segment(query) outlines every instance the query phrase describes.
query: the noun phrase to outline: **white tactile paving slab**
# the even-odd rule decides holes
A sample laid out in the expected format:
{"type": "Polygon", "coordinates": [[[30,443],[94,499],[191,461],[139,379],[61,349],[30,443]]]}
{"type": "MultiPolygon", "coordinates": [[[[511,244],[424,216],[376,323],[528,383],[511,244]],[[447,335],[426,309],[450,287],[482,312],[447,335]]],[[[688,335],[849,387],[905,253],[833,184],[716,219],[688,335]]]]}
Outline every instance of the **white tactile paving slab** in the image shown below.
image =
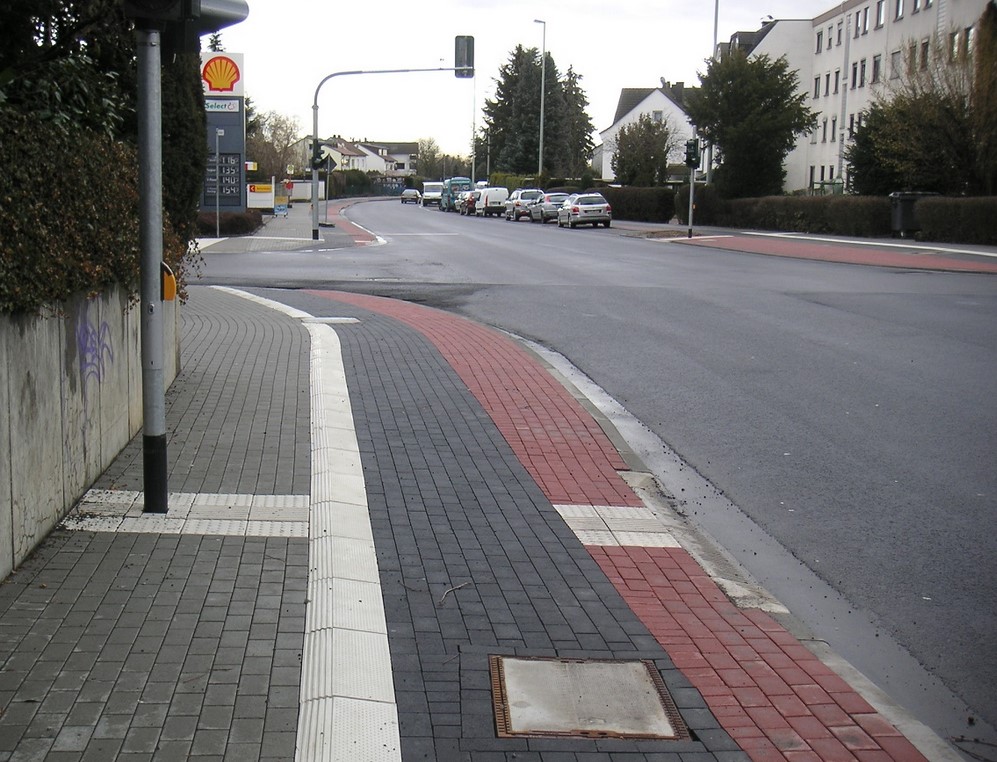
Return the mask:
{"type": "Polygon", "coordinates": [[[641,547],[680,547],[680,543],[648,507],[586,506],[582,505],[554,505],[557,511],[583,544],[588,545],[641,547]]]}
{"type": "Polygon", "coordinates": [[[168,497],[168,512],[164,514],[143,513],[143,493],[130,491],[90,490],[61,522],[63,528],[74,531],[182,534],[199,534],[247,536],[308,537],[308,496],[295,495],[273,496],[218,494],[170,493],[168,497]],[[281,504],[295,507],[282,509],[281,504]],[[258,501],[261,507],[251,509],[258,501]],[[258,509],[260,516],[252,515],[258,509]]]}
{"type": "Polygon", "coordinates": [[[349,323],[357,321],[317,318],[294,308],[234,289],[219,289],[274,309],[303,322],[310,335],[310,399],[312,454],[308,531],[309,541],[309,581],[296,754],[297,762],[351,761],[401,762],[398,721],[381,591],[362,469],[339,338],[328,323],[349,323]]]}

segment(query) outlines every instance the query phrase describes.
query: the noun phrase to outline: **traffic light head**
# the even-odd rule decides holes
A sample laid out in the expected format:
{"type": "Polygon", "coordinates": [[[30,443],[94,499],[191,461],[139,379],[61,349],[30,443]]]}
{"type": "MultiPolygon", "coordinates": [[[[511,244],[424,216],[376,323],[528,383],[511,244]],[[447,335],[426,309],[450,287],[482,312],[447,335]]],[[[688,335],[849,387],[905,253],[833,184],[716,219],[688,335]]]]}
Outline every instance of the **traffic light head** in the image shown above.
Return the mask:
{"type": "Polygon", "coordinates": [[[455,72],[455,76],[459,78],[472,78],[474,75],[474,36],[460,35],[455,37],[455,61],[454,66],[455,72]]]}
{"type": "Polygon", "coordinates": [[[694,138],[687,141],[685,147],[686,147],[685,164],[692,168],[697,168],[700,162],[699,140],[694,138]]]}

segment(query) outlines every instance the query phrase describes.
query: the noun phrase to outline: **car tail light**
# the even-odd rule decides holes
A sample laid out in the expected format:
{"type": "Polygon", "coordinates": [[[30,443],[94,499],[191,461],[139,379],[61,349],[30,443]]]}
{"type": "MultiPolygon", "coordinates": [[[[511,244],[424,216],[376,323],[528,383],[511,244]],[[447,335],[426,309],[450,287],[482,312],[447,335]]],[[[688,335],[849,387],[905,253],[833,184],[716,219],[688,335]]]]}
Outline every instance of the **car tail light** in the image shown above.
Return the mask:
{"type": "Polygon", "coordinates": [[[578,213],[580,213],[580,208],[577,206],[573,206],[571,210],[573,212],[577,214],[578,213]]]}
{"type": "Polygon", "coordinates": [[[611,213],[612,209],[610,205],[608,203],[605,208],[605,209],[607,213],[611,213]]]}

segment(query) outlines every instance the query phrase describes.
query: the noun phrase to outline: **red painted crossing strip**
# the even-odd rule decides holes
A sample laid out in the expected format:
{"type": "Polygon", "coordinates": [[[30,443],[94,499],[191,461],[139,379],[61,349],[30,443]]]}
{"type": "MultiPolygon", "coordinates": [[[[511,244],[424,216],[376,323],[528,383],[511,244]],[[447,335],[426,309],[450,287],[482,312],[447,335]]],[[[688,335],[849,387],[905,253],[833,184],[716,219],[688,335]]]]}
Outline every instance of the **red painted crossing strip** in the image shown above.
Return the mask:
{"type": "MultiPolygon", "coordinates": [[[[755,762],[839,762],[921,762],[925,759],[914,746],[844,681],[763,610],[737,608],[692,557],[681,548],[585,546],[626,601],[692,684],[699,690],[724,729],[755,762]]],[[[579,403],[525,350],[497,331],[435,309],[391,299],[336,292],[310,292],[398,319],[425,335],[442,353],[501,431],[516,454],[554,505],[642,506],[641,502],[617,472],[627,467],[605,434],[579,403]]]]}

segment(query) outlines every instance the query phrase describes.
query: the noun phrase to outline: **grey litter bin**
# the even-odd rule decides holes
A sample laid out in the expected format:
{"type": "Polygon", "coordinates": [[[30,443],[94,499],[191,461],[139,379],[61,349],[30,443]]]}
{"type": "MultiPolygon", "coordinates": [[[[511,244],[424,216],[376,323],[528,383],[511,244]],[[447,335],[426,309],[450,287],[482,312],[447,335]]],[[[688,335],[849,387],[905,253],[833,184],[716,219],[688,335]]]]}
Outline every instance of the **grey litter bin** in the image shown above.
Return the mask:
{"type": "Polygon", "coordinates": [[[891,229],[894,235],[899,234],[900,237],[906,237],[920,229],[915,216],[915,205],[918,200],[924,197],[937,195],[936,193],[924,192],[892,192],[889,197],[891,201],[891,229]]]}

